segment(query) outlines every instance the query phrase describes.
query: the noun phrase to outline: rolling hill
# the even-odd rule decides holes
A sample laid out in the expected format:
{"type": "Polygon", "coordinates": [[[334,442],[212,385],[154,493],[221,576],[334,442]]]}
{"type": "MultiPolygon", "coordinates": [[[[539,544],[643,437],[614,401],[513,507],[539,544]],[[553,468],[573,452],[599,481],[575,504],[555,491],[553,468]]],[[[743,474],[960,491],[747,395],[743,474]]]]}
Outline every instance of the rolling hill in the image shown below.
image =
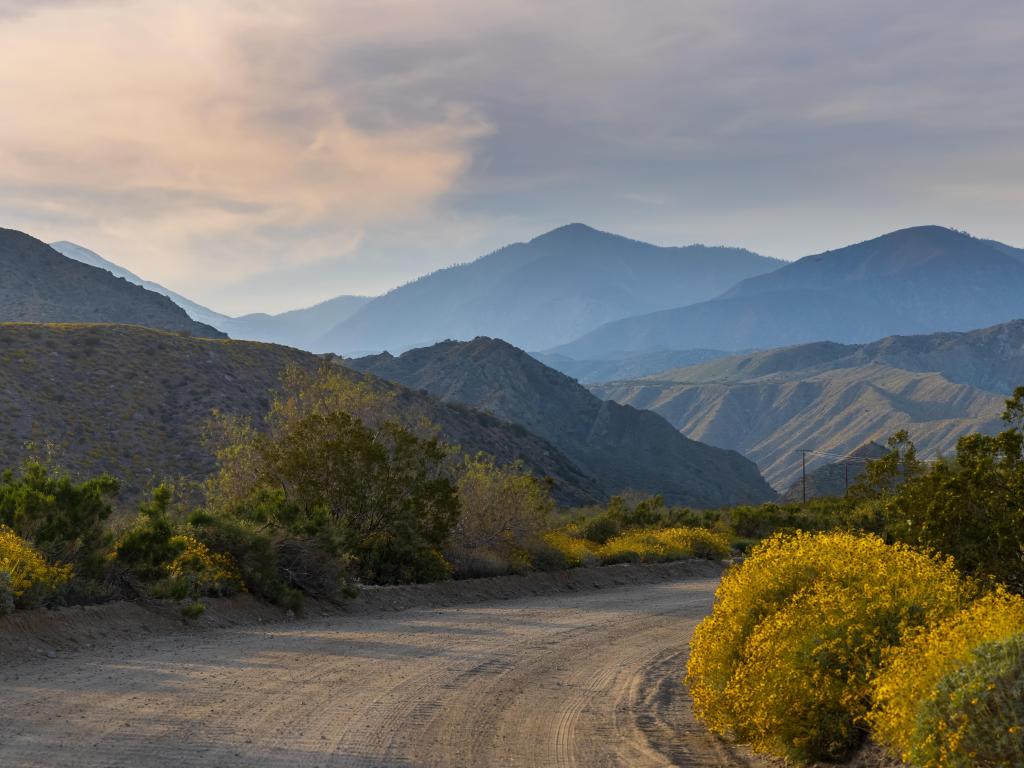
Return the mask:
{"type": "Polygon", "coordinates": [[[521,348],[539,350],[569,341],[604,323],[624,317],[713,298],[739,280],[772,271],[783,263],[740,249],[695,245],[676,248],[659,247],[592,229],[582,224],[571,224],[547,233],[527,242],[510,245],[470,263],[440,270],[378,297],[323,336],[323,348],[346,355],[385,350],[395,352],[448,339],[470,339],[482,335],[502,338],[521,348]]]}
{"type": "Polygon", "coordinates": [[[309,307],[276,314],[256,313],[235,317],[222,314],[201,305],[157,283],[146,280],[84,247],[68,241],[61,241],[50,244],[54,249],[67,257],[105,270],[130,282],[167,297],[183,309],[194,320],[212,326],[235,339],[259,341],[282,344],[310,351],[319,351],[318,342],[325,330],[344,320],[370,301],[371,297],[355,296],[339,296],[309,307]]]}
{"type": "MultiPolygon", "coordinates": [[[[124,503],[131,504],[157,482],[179,478],[199,481],[215,468],[203,441],[204,428],[213,410],[258,417],[265,413],[282,371],[290,364],[314,370],[325,358],[282,346],[251,342],[195,338],[136,326],[110,325],[60,325],[4,323],[0,325],[0,461],[0,469],[18,465],[26,455],[26,444],[52,445],[56,462],[80,478],[107,471],[125,482],[124,503]]],[[[596,482],[548,442],[519,427],[467,407],[444,404],[433,397],[382,381],[373,385],[392,394],[397,408],[425,415],[446,438],[472,452],[487,451],[504,464],[520,458],[534,474],[553,478],[553,493],[561,504],[586,504],[604,498],[596,482]]],[[[349,376],[375,381],[369,377],[338,367],[349,376]]]]}
{"type": "MultiPolygon", "coordinates": [[[[908,428],[923,457],[953,450],[957,437],[970,432],[994,432],[1002,427],[999,418],[1006,395],[1024,381],[1024,321],[1019,320],[975,331],[889,337],[869,344],[851,345],[823,342],[725,358],[640,379],[596,385],[591,389],[601,397],[657,411],[690,438],[739,451],[756,462],[773,486],[785,491],[800,475],[800,448],[846,454],[873,440],[881,442],[898,429],[908,428]]],[[[824,462],[819,459],[808,465],[814,467],[824,462]]]]}
{"type": "Polygon", "coordinates": [[[0,287],[0,322],[127,323],[209,337],[224,336],[214,328],[191,319],[184,310],[166,297],[113,275],[109,271],[68,258],[41,241],[16,230],[0,229],[0,274],[4,275],[0,287]]]}
{"type": "Polygon", "coordinates": [[[683,437],[657,414],[600,400],[572,379],[544,365],[504,341],[481,337],[469,342],[447,342],[406,352],[397,358],[387,353],[344,362],[349,366],[412,388],[425,390],[447,402],[460,403],[490,412],[502,419],[520,425],[553,443],[588,475],[597,478],[608,495],[630,490],[662,494],[670,503],[706,507],[770,500],[774,495],[753,464],[735,452],[713,448],[683,437]]]}
{"type": "Polygon", "coordinates": [[[894,334],[922,334],[980,328],[1024,316],[1024,252],[996,242],[977,239],[958,231],[927,225],[898,231],[865,242],[803,258],[772,272],[743,280],[714,300],[633,317],[604,325],[575,341],[548,351],[578,359],[604,358],[609,350],[639,353],[650,350],[704,348],[734,350],[780,347],[825,339],[855,344],[894,334]]]}

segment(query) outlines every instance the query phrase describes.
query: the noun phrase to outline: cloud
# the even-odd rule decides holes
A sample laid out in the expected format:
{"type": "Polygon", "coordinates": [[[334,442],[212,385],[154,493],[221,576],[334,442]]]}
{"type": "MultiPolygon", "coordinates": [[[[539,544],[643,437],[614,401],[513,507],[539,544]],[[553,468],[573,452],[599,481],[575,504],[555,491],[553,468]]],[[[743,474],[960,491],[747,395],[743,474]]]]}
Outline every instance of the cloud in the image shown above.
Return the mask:
{"type": "Polygon", "coordinates": [[[372,292],[574,219],[659,242],[727,242],[790,258],[917,222],[945,223],[1022,243],[1024,226],[1005,212],[1024,203],[1018,180],[1024,172],[1024,7],[1008,0],[920,0],[813,5],[797,0],[645,0],[631,5],[612,0],[430,0],[212,0],[199,4],[161,0],[0,2],[0,217],[51,239],[76,239],[140,273],[227,310],[276,309],[350,291],[372,292]]]}

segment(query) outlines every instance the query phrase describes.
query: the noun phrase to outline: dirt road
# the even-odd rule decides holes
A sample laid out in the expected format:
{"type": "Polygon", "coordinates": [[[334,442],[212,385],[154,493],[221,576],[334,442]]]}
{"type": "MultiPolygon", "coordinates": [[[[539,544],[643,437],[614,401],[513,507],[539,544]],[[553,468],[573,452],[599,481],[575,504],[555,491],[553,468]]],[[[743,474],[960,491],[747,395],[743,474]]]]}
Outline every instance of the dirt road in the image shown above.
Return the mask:
{"type": "Polygon", "coordinates": [[[0,766],[90,767],[131,766],[370,766],[377,767],[596,766],[747,765],[746,760],[718,743],[695,723],[680,683],[689,633],[711,607],[715,578],[698,577],[682,581],[478,603],[466,606],[337,617],[189,634],[173,633],[10,665],[0,669],[0,766]]]}

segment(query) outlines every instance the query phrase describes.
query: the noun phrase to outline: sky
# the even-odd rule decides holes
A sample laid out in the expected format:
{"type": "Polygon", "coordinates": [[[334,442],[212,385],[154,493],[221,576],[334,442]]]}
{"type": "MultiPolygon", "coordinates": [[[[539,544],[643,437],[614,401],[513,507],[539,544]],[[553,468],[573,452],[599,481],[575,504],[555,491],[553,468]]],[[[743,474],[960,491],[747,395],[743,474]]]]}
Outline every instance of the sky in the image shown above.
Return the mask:
{"type": "Polygon", "coordinates": [[[1024,2],[978,0],[861,0],[853,3],[770,0],[208,0],[0,0],[0,224],[49,241],[71,240],[220,312],[283,311],[342,294],[378,294],[428,272],[575,221],[657,244],[735,245],[790,260],[908,226],[938,223],[1024,247],[1024,2]]]}

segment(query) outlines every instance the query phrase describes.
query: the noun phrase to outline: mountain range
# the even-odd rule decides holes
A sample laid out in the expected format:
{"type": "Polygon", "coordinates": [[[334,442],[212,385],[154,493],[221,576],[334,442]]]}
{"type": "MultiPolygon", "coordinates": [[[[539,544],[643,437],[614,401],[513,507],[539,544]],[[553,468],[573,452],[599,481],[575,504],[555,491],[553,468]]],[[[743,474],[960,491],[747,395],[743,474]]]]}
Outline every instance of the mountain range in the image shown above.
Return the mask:
{"type": "Polygon", "coordinates": [[[707,348],[737,351],[747,349],[770,348],[823,340],[850,343],[864,342],[895,334],[917,334],[980,328],[1024,316],[1024,250],[934,225],[901,230],[855,245],[803,258],[769,273],[742,280],[715,299],[611,322],[572,342],[548,351],[579,360],[601,358],[609,351],[637,353],[654,350],[707,348]]]}
{"type": "MultiPolygon", "coordinates": [[[[1024,381],[1024,319],[974,331],[890,337],[863,346],[821,342],[730,357],[641,378],[591,386],[598,396],[658,412],[690,438],[739,451],[756,462],[767,480],[783,492],[799,477],[801,448],[846,455],[871,440],[882,442],[896,430],[907,428],[923,456],[951,452],[958,437],[971,432],[991,433],[1001,428],[1000,416],[1006,395],[1024,381]]],[[[810,467],[825,462],[811,458],[810,467]]]]}
{"type": "Polygon", "coordinates": [[[684,437],[659,415],[598,399],[580,384],[502,340],[480,337],[468,342],[443,342],[429,347],[410,350],[397,357],[387,353],[344,362],[348,366],[414,389],[424,390],[445,401],[471,406],[523,427],[552,443],[611,495],[630,490],[663,495],[668,503],[704,507],[761,502],[775,497],[752,462],[733,451],[710,447],[684,437]]]}
{"type": "Polygon", "coordinates": [[[11,229],[0,229],[0,321],[103,323],[133,323],[200,336],[219,337],[224,335],[212,327],[192,320],[181,307],[169,299],[118,277],[103,269],[69,260],[46,244],[26,234],[11,229]]]}
{"type": "Polygon", "coordinates": [[[324,335],[324,348],[342,354],[387,350],[394,353],[448,339],[468,340],[481,335],[501,338],[522,349],[541,350],[570,341],[602,324],[640,313],[711,299],[741,279],[770,272],[783,263],[742,249],[696,245],[681,247],[660,247],[599,231],[582,224],[570,224],[525,242],[510,245],[472,262],[436,271],[373,300],[324,335]]]}

